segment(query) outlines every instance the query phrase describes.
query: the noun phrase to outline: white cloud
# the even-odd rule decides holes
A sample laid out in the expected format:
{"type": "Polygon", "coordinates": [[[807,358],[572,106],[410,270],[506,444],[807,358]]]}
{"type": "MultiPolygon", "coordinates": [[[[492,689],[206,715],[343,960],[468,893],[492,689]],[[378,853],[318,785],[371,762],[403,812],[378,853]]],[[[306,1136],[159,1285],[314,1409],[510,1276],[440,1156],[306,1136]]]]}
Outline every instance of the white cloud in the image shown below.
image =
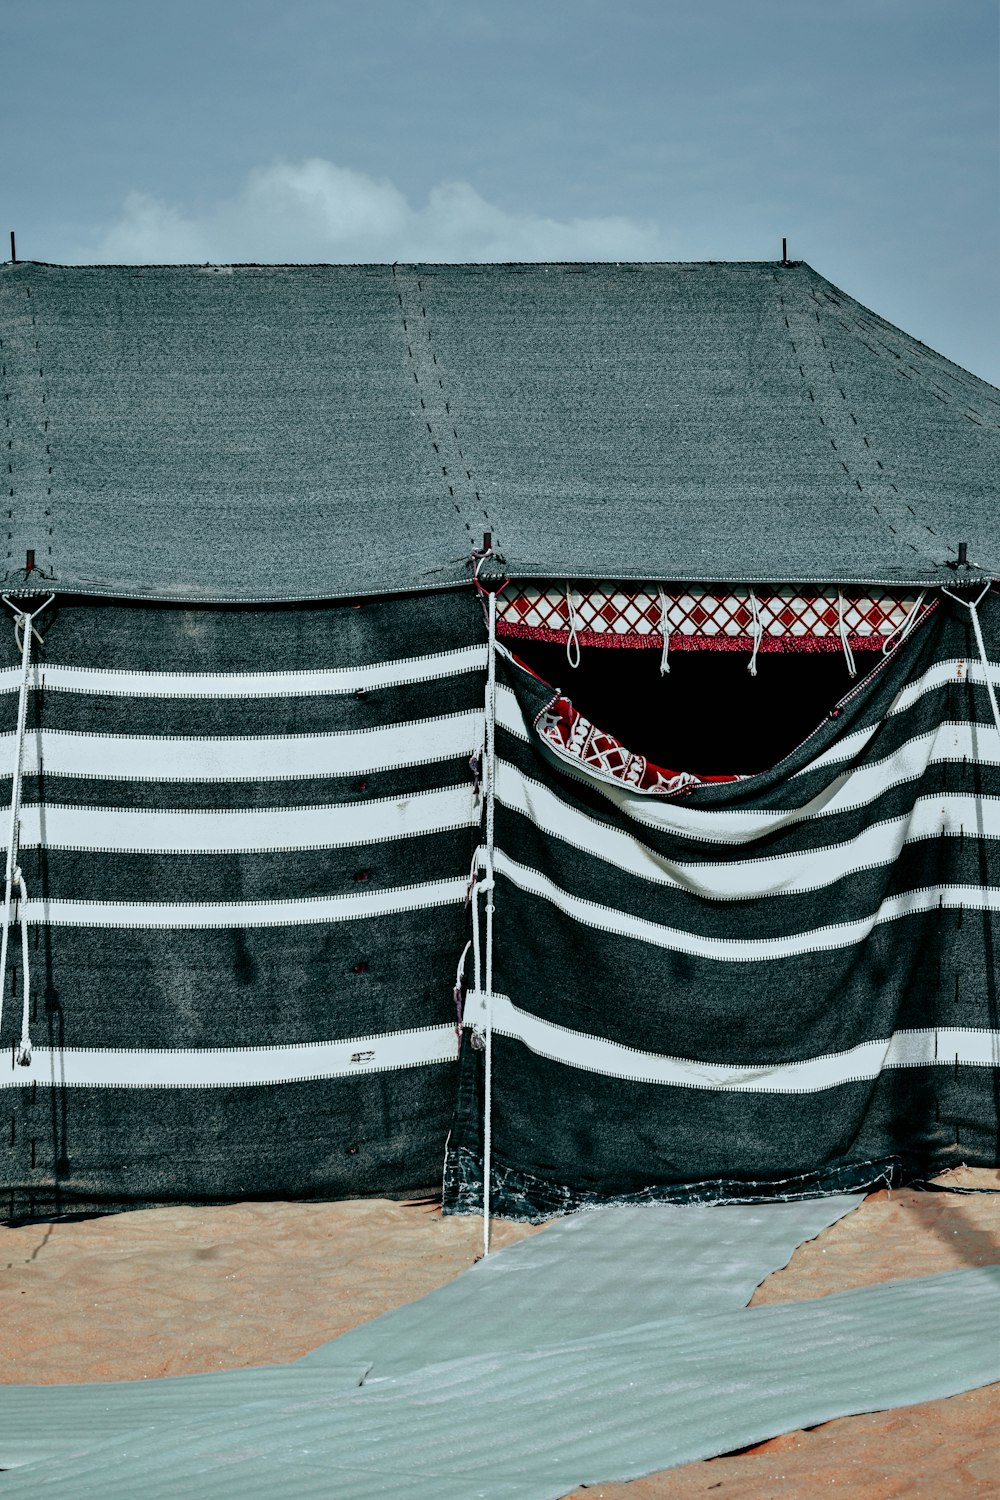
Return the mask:
{"type": "Polygon", "coordinates": [[[487,201],[467,182],[444,182],[434,186],[423,206],[414,207],[394,184],[316,157],[297,163],[280,163],[252,171],[237,194],[202,212],[186,211],[143,193],[130,193],[117,220],[103,229],[72,259],[94,263],[385,262],[395,261],[460,262],[661,259],[667,252],[658,228],[619,215],[558,220],[537,215],[511,213],[487,201]]]}

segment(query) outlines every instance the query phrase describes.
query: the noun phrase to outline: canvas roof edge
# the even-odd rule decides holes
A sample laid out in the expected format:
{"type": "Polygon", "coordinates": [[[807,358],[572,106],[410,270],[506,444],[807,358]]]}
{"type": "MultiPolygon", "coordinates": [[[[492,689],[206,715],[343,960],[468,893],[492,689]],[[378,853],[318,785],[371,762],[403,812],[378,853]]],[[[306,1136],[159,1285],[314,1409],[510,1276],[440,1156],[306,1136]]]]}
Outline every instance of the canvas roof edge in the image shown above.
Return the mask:
{"type": "Polygon", "coordinates": [[[995,511],[1000,482],[1000,391],[873,312],[802,262],[513,262],[505,264],[231,267],[262,272],[238,306],[221,290],[235,278],[199,274],[212,267],[66,267],[22,260],[3,268],[8,292],[39,272],[32,307],[13,308],[13,339],[5,339],[14,433],[6,578],[7,591],[222,605],[340,600],[468,587],[467,553],[490,528],[513,578],[737,583],[844,583],[904,588],[954,585],[957,544],[968,539],[977,576],[1000,577],[995,511]],[[871,504],[844,457],[864,407],[883,422],[884,504],[871,504]],[[439,424],[453,404],[461,414],[454,432],[457,455],[492,483],[478,518],[469,485],[452,506],[437,471],[439,424]],[[426,319],[442,412],[416,408],[406,316],[426,319]],[[927,426],[925,494],[909,505],[901,474],[927,426]],[[851,371],[840,387],[816,363],[838,338],[851,371]],[[312,441],[316,429],[342,443],[331,466],[312,441]],[[379,346],[353,383],[341,375],[369,344],[379,346]],[[760,478],[777,455],[786,468],[766,493],[760,478]],[[523,394],[525,384],[548,401],[544,424],[523,394]],[[814,319],[823,331],[808,359],[800,356],[814,319]],[[336,498],[337,467],[360,473],[336,498]],[[380,496],[367,481],[395,463],[380,496]],[[40,559],[32,575],[16,565],[30,550],[40,559]],[[229,340],[228,364],[203,357],[229,340]],[[796,547],[796,532],[815,530],[816,546],[796,547]],[[257,481],[286,465],[269,491],[257,481]],[[772,534],[752,546],[762,516],[772,534]],[[258,385],[238,410],[257,363],[258,385]]]}
{"type": "Polygon", "coordinates": [[[680,260],[622,259],[475,261],[304,261],[108,262],[52,262],[19,256],[17,261],[0,261],[0,269],[27,266],[48,269],[101,271],[127,269],[188,270],[222,269],[360,269],[410,271],[422,270],[469,271],[518,269],[527,271],[560,268],[592,267],[596,268],[723,267],[756,269],[778,267],[787,270],[812,266],[804,260],[680,260]]]}
{"type": "Polygon", "coordinates": [[[925,355],[935,361],[949,366],[964,378],[992,393],[992,398],[1000,409],[1000,388],[923,341],[897,324],[871,309],[837,284],[830,281],[806,261],[789,263],[804,268],[819,280],[823,281],[828,287],[853,308],[876,320],[881,326],[909,344],[915,346],[925,355]]]}
{"type": "MultiPolygon", "coordinates": [[[[392,590],[371,590],[349,594],[314,593],[246,594],[202,593],[130,590],[126,593],[110,585],[102,587],[50,580],[39,584],[2,584],[0,592],[13,599],[34,599],[49,596],[130,603],[215,608],[261,607],[266,608],[294,605],[349,604],[353,601],[385,599],[474,588],[472,579],[392,590]]],[[[829,576],[786,578],[774,575],[678,574],[572,574],[567,581],[582,585],[625,584],[660,586],[681,585],[725,585],[738,588],[797,588],[808,594],[810,590],[841,586],[855,588],[875,587],[895,591],[911,590],[968,589],[987,584],[1000,584],[1000,573],[985,573],[971,568],[967,571],[956,570],[943,577],[910,576],[837,578],[829,576]]],[[[552,581],[552,575],[534,571],[505,572],[504,576],[511,582],[552,581]]]]}

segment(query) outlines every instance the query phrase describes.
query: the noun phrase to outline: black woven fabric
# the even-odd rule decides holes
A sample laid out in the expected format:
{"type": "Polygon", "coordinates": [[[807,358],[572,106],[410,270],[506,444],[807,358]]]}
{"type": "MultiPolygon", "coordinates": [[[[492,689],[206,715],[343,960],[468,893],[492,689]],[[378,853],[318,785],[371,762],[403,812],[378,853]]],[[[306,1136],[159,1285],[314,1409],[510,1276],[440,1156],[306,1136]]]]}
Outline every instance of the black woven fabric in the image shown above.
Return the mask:
{"type": "MultiPolygon", "coordinates": [[[[968,612],[944,596],[923,626],[846,697],[799,750],[765,774],[657,803],[554,757],[536,730],[553,690],[509,661],[503,663],[499,700],[492,1128],[494,1213],[527,1218],[602,1201],[788,1197],[930,1174],[959,1163],[991,1164],[998,1158],[998,912],[1000,908],[1000,747],[968,612]]],[[[448,1211],[475,1211],[482,1195],[482,1058],[467,1030],[445,1186],[448,1211]]],[[[980,607],[989,658],[1000,660],[1000,600],[992,596],[980,607]]],[[[478,1015],[475,976],[469,1021],[478,1015]]]]}
{"type": "MultiPolygon", "coordinates": [[[[5,996],[0,1081],[6,1120],[0,1145],[4,1216],[242,1197],[330,1197],[412,1193],[437,1184],[455,1087],[453,973],[464,936],[463,894],[478,830],[469,756],[481,740],[483,654],[480,610],[468,593],[317,608],[183,610],[64,599],[49,616],[29,707],[21,860],[30,900],[34,1059],[29,1071],[14,1066],[13,1046],[20,1029],[19,952],[15,937],[5,996]],[[432,1063],[381,1065],[378,1038],[413,1031],[430,1036],[442,1057],[432,1063]],[[355,1038],[357,1062],[327,1076],[309,1076],[312,1048],[355,1038]],[[197,1068],[208,1051],[224,1075],[249,1056],[262,1082],[198,1085],[197,1068]],[[65,1081],[84,1052],[99,1073],[123,1065],[128,1086],[79,1086],[65,1081]],[[425,832],[407,834],[407,809],[445,797],[425,832]],[[286,762],[307,747],[314,775],[289,775],[286,762]],[[404,746],[390,742],[388,763],[374,735],[403,726],[404,746]],[[358,811],[360,830],[343,843],[336,819],[358,811]],[[177,825],[185,830],[172,853],[155,847],[177,825]],[[200,912],[221,902],[223,915],[199,927],[200,912]],[[251,759],[263,753],[274,776],[262,778],[251,759]],[[224,694],[199,693],[200,684],[221,679],[224,694]],[[441,725],[452,749],[444,754],[434,737],[441,725]],[[335,908],[317,914],[308,905],[329,899],[335,908]],[[355,763],[349,775],[336,772],[345,755],[355,763]],[[88,746],[107,764],[90,766],[88,746]],[[32,839],[42,805],[43,834],[32,839]],[[275,903],[292,912],[275,922],[275,903]]],[[[8,670],[0,699],[6,732],[13,726],[16,697],[8,670]]],[[[12,629],[2,650],[11,667],[17,658],[12,629]]]]}
{"type": "MultiPolygon", "coordinates": [[[[457,1066],[452,983],[470,928],[463,901],[481,818],[471,763],[482,741],[484,630],[478,602],[466,591],[320,607],[194,609],[63,599],[48,617],[30,694],[20,860],[29,888],[34,1059],[26,1071],[13,1061],[20,1022],[18,949],[13,945],[5,992],[2,1166],[4,1216],[258,1196],[352,1196],[417,1192],[439,1182],[447,1136],[446,1209],[474,1210],[481,1196],[482,1056],[466,1040],[457,1066]]],[[[942,595],[929,619],[789,758],[763,775],[667,800],[640,797],[555,756],[534,729],[554,691],[504,659],[499,702],[493,1208],[523,1218],[607,1200],[791,1197],[895,1181],[997,1156],[997,858],[1000,752],[968,613],[942,595]]],[[[0,698],[0,732],[12,734],[17,669],[12,632],[0,698]]],[[[1000,657],[1000,612],[992,596],[980,608],[990,660],[1000,657]]]]}

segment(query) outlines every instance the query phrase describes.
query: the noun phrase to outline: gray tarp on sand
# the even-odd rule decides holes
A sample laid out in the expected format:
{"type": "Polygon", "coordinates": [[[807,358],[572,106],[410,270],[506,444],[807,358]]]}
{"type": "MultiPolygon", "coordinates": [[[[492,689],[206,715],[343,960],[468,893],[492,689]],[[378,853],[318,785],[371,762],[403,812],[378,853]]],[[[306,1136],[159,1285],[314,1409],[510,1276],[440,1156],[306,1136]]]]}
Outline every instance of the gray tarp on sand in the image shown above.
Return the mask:
{"type": "Polygon", "coordinates": [[[938,1398],[1000,1379],[997,1340],[982,1335],[1000,1317],[1000,1267],[980,1268],[848,1291],[820,1299],[746,1310],[745,1304],[765,1274],[787,1262],[796,1246],[850,1211],[860,1199],[839,1198],[761,1206],[612,1208],[571,1217],[475,1266],[452,1284],[331,1342],[289,1366],[130,1384],[9,1388],[0,1395],[0,1463],[13,1467],[0,1486],[3,1494],[75,1497],[269,1497],[278,1492],[352,1500],[399,1494],[443,1500],[552,1500],[581,1484],[623,1479],[745,1446],[835,1416],[938,1398]]]}

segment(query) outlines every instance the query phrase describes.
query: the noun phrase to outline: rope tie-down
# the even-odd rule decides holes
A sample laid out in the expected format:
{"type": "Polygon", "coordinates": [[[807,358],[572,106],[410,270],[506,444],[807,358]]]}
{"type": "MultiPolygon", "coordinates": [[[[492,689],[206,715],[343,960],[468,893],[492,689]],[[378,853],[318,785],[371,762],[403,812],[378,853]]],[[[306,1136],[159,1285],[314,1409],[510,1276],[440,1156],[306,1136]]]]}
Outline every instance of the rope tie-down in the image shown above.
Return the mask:
{"type": "Polygon", "coordinates": [[[941,591],[957,603],[969,610],[973,629],[983,671],[984,680],[997,732],[1000,736],[1000,711],[992,678],[990,661],[986,649],[978,616],[978,607],[992,587],[992,581],[987,581],[975,600],[964,599],[944,586],[941,591]]]}
{"type": "Polygon", "coordinates": [[[3,601],[14,613],[15,640],[21,649],[21,664],[5,874],[4,910],[0,940],[0,1025],[6,984],[8,948],[15,886],[17,891],[17,912],[20,922],[22,957],[22,1019],[20,1040],[15,1050],[15,1062],[25,1067],[31,1063],[32,1046],[30,1036],[30,982],[26,884],[18,862],[23,755],[31,658],[32,639],[42,640],[33,622],[55,600],[52,594],[34,611],[30,612],[4,594],[3,601]]]}
{"type": "Polygon", "coordinates": [[[845,618],[845,604],[842,589],[838,586],[838,617],[837,632],[842,644],[849,676],[853,679],[857,677],[857,669],[852,649],[849,640],[849,632],[845,618]]]}
{"type": "Polygon", "coordinates": [[[921,613],[927,591],[925,589],[920,592],[903,621],[898,625],[882,640],[882,655],[886,656],[905,640],[915,626],[921,613]]]}

